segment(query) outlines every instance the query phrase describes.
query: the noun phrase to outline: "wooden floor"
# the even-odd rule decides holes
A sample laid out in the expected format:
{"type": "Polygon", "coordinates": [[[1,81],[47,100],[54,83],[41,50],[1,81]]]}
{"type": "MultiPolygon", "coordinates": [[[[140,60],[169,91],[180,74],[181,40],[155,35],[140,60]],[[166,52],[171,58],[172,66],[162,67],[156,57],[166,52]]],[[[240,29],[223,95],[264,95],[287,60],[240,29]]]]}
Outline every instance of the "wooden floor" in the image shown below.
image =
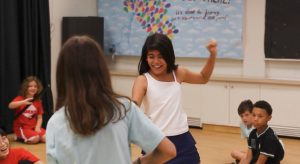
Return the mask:
{"type": "MultiPolygon", "coordinates": [[[[192,128],[190,129],[192,134],[196,140],[197,144],[197,148],[200,154],[201,162],[203,164],[229,164],[234,161],[230,156],[230,152],[234,149],[246,150],[247,148],[246,141],[240,138],[239,132],[237,128],[218,126],[204,125],[203,129],[198,129],[192,128]]],[[[285,157],[281,164],[294,164],[299,163],[300,159],[300,139],[280,138],[283,140],[285,147],[285,157]]],[[[28,145],[17,142],[11,141],[11,147],[23,147],[27,149],[39,157],[45,162],[46,161],[45,148],[45,144],[42,143],[34,145],[28,145]]],[[[132,144],[132,159],[137,158],[140,154],[140,149],[136,146],[132,144]]]]}

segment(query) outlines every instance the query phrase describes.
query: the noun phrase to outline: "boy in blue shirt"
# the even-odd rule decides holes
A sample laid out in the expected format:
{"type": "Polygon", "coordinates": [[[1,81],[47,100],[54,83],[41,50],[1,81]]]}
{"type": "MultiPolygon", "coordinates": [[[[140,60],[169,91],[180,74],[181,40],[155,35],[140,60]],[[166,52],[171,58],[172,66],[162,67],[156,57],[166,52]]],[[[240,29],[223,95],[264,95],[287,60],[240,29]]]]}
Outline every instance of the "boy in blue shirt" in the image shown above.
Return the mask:
{"type": "MultiPolygon", "coordinates": [[[[241,119],[240,126],[241,134],[241,138],[249,139],[248,138],[250,133],[254,128],[252,124],[252,115],[253,105],[252,101],[248,99],[249,100],[245,100],[240,103],[238,109],[238,113],[241,119]]],[[[236,161],[236,163],[239,163],[240,160],[246,157],[246,155],[247,151],[243,150],[233,150],[231,153],[232,159],[233,157],[236,161]]]]}

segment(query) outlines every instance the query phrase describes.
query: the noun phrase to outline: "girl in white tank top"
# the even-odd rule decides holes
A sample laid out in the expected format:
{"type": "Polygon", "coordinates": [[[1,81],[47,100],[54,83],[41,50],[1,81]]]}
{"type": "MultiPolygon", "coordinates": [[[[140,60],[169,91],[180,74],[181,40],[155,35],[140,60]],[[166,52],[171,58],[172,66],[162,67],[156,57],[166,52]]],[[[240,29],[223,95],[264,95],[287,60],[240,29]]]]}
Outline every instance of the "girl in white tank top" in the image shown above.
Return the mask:
{"type": "Polygon", "coordinates": [[[143,101],[145,113],[164,133],[175,145],[177,150],[177,157],[167,163],[184,163],[195,164],[200,163],[200,158],[195,145],[196,144],[192,136],[188,131],[187,114],[182,110],[181,95],[181,83],[184,82],[194,84],[202,84],[207,83],[213,71],[215,61],[217,52],[217,46],[216,41],[209,41],[207,48],[210,53],[210,55],[205,65],[201,71],[197,73],[191,71],[185,68],[175,65],[175,56],[173,46],[171,40],[166,35],[157,33],[147,37],[142,50],[142,55],[139,64],[139,74],[134,83],[132,91],[132,99],[140,106],[143,101]]]}
{"type": "Polygon", "coordinates": [[[147,90],[146,94],[144,98],[144,106],[145,114],[163,131],[166,136],[173,136],[178,135],[184,133],[188,131],[187,117],[186,113],[182,110],[181,95],[181,85],[177,82],[176,77],[174,71],[172,73],[174,78],[174,82],[165,82],[159,81],[155,79],[148,73],[144,74],[147,79],[147,90]]]}

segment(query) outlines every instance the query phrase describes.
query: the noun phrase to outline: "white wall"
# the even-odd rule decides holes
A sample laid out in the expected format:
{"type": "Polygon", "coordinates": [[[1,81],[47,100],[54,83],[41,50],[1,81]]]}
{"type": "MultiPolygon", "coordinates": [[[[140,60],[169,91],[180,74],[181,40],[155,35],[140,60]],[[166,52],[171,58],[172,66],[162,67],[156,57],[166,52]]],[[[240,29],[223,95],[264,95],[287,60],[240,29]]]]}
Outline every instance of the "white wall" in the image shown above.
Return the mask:
{"type": "MultiPolygon", "coordinates": [[[[213,76],[243,77],[285,79],[300,80],[300,61],[276,60],[265,60],[264,55],[264,37],[265,15],[265,0],[245,0],[245,9],[243,33],[244,53],[244,60],[222,59],[217,60],[213,76]]],[[[97,0],[50,0],[52,30],[51,51],[51,64],[52,68],[51,79],[54,96],[56,96],[55,73],[57,57],[61,46],[61,21],[63,16],[97,16],[97,0]]],[[[137,72],[137,68],[139,57],[123,57],[117,57],[113,60],[110,60],[110,68],[114,70],[129,71],[137,72]]],[[[177,58],[176,62],[193,70],[198,71],[205,63],[206,59],[188,58],[177,58]]]]}
{"type": "MultiPolygon", "coordinates": [[[[217,59],[213,76],[228,76],[254,78],[270,78],[279,79],[300,80],[300,61],[292,60],[265,60],[264,51],[264,42],[265,20],[265,0],[245,0],[245,8],[243,30],[244,58],[243,60],[225,59],[217,59]]],[[[138,63],[139,57],[116,57],[111,63],[111,69],[118,70],[132,71],[136,72],[138,63]]],[[[189,58],[177,58],[176,61],[179,64],[187,67],[193,70],[198,71],[204,64],[206,60],[205,59],[189,58]]]]}
{"type": "Polygon", "coordinates": [[[51,78],[52,88],[54,99],[55,101],[56,97],[56,84],[55,80],[56,66],[57,61],[59,52],[61,47],[61,29],[62,17],[67,16],[97,16],[97,1],[95,0],[49,0],[50,11],[51,35],[51,78]]]}

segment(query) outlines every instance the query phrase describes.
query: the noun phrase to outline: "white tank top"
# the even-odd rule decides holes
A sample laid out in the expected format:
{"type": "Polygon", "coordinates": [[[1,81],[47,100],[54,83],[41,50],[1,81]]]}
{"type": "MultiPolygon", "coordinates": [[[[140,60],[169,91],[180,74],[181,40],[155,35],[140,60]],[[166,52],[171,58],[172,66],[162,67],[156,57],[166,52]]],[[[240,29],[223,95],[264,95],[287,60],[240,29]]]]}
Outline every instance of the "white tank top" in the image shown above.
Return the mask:
{"type": "Polygon", "coordinates": [[[174,77],[175,81],[171,82],[165,82],[159,81],[155,79],[148,73],[143,74],[146,76],[148,85],[147,86],[147,91],[143,102],[145,113],[153,122],[155,124],[160,128],[166,136],[173,136],[178,135],[184,133],[188,131],[187,114],[182,110],[181,95],[181,84],[177,82],[175,73],[173,71],[172,73],[174,77]]]}

